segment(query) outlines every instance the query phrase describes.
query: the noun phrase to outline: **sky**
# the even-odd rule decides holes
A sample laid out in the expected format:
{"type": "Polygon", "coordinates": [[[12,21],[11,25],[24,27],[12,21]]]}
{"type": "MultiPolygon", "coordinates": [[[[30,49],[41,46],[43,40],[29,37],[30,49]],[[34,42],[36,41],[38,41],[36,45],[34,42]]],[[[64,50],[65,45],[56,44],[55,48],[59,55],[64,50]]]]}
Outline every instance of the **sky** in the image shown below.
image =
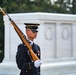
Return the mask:
{"type": "MultiPolygon", "coordinates": [[[[56,0],[51,0],[52,4],[54,4],[54,1],[58,1],[56,0]]],[[[73,0],[70,0],[70,2],[71,4],[73,0]]],[[[63,0],[66,2],[68,0],[63,0]]]]}
{"type": "Polygon", "coordinates": [[[53,2],[58,0],[51,0],[52,3],[55,3],[53,2]]]}
{"type": "MultiPolygon", "coordinates": [[[[51,0],[51,2],[58,1],[56,0],[51,0]]],[[[71,2],[73,1],[71,0],[70,0],[71,2]]],[[[66,1],[68,0],[63,0],[66,1]]]]}

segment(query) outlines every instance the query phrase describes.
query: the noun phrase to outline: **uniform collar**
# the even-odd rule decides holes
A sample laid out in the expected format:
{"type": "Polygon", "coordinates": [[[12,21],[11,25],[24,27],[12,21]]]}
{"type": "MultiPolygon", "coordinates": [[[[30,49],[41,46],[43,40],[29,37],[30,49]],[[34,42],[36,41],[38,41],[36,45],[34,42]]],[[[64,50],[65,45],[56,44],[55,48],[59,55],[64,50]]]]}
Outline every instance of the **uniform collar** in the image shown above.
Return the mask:
{"type": "Polygon", "coordinates": [[[30,45],[33,45],[34,42],[30,40],[29,39],[30,45]]]}
{"type": "Polygon", "coordinates": [[[31,40],[27,38],[27,39],[31,46],[32,45],[33,45],[34,42],[31,40]]]}

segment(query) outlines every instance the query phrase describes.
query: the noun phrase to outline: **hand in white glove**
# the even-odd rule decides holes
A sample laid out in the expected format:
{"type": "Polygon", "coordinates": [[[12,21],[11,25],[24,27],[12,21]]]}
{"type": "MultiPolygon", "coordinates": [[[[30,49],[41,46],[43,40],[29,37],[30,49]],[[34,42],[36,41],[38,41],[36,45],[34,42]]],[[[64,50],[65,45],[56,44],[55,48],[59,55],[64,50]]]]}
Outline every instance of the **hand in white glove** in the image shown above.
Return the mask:
{"type": "Polygon", "coordinates": [[[42,64],[41,61],[42,60],[37,60],[34,62],[34,66],[37,68],[42,64]]]}

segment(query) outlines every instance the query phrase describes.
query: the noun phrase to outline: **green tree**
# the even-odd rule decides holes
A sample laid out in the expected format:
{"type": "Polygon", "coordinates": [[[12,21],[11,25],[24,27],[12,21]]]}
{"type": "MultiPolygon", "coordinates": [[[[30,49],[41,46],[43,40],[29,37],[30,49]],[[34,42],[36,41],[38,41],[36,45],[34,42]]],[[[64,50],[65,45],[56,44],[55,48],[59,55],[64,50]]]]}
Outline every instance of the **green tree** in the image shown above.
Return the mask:
{"type": "Polygon", "coordinates": [[[76,0],[73,0],[72,5],[73,5],[72,10],[72,14],[76,14],[76,0]]]}
{"type": "Polygon", "coordinates": [[[13,1],[9,0],[4,0],[3,3],[3,5],[6,11],[7,9],[8,13],[19,13],[23,12],[21,13],[25,12],[23,13],[28,12],[50,12],[51,8],[50,10],[51,5],[51,1],[49,0],[11,0],[13,1]]]}
{"type": "Polygon", "coordinates": [[[54,7],[55,7],[56,12],[61,13],[67,13],[68,14],[69,13],[67,9],[67,3],[70,1],[68,0],[57,0],[55,3],[54,7]]]}

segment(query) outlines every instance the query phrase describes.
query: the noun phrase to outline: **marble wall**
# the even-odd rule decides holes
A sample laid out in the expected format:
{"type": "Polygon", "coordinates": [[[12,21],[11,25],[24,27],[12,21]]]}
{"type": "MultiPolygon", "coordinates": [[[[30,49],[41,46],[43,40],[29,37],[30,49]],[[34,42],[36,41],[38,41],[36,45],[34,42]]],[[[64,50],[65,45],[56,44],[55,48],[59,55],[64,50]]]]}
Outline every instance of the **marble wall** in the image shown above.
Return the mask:
{"type": "MultiPolygon", "coordinates": [[[[75,47],[76,43],[76,15],[59,14],[47,13],[21,13],[19,14],[9,14],[9,15],[12,19],[22,31],[25,35],[25,27],[24,23],[38,23],[40,24],[39,28],[39,32],[37,38],[35,40],[36,43],[40,45],[41,49],[41,58],[43,65],[42,63],[41,70],[41,75],[47,75],[48,72],[48,75],[52,74],[53,75],[75,75],[76,73],[76,45],[75,47]]],[[[21,42],[20,38],[19,37],[15,31],[9,20],[7,16],[6,16],[2,19],[4,20],[5,32],[5,45],[4,49],[5,51],[4,55],[5,55],[4,59],[2,63],[0,63],[0,75],[19,75],[19,69],[17,67],[15,60],[16,53],[18,44],[22,43],[21,42]],[[15,71],[16,69],[16,73],[15,71]]]]}

